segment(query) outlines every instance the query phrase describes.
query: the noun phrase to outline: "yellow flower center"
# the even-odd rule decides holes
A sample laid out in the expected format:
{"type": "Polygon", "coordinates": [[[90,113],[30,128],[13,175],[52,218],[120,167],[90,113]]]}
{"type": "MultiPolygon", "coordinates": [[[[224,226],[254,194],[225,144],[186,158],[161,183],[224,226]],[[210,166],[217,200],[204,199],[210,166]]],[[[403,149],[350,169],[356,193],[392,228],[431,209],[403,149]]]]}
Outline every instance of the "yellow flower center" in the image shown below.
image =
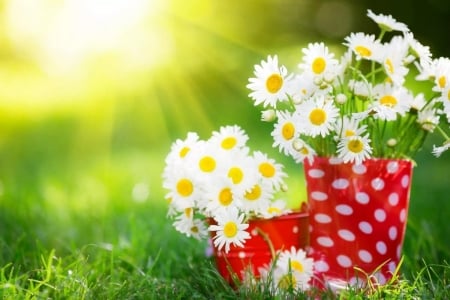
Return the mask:
{"type": "Polygon", "coordinates": [[[372,54],[371,50],[368,48],[364,46],[360,45],[355,47],[355,51],[362,57],[370,57],[372,54]]]}
{"type": "Polygon", "coordinates": [[[238,228],[235,222],[230,221],[226,223],[223,228],[224,234],[227,238],[231,238],[235,236],[236,236],[237,232],[238,232],[238,228]]]}
{"type": "Polygon", "coordinates": [[[280,214],[281,212],[281,210],[277,207],[269,207],[267,210],[268,213],[271,214],[280,214]]]}
{"type": "Polygon", "coordinates": [[[222,140],[221,147],[224,149],[229,150],[233,148],[237,143],[237,141],[235,137],[228,137],[222,140]]]}
{"type": "Polygon", "coordinates": [[[244,174],[240,168],[237,167],[233,167],[229,169],[228,176],[232,180],[233,184],[239,184],[242,180],[244,176],[244,174]]]}
{"type": "Polygon", "coordinates": [[[295,131],[295,127],[293,123],[292,122],[288,122],[284,124],[282,128],[282,135],[285,140],[289,140],[293,138],[294,136],[295,131]]]}
{"type": "Polygon", "coordinates": [[[304,267],[303,266],[299,261],[295,260],[291,261],[290,265],[292,270],[294,270],[300,272],[300,273],[304,271],[304,267]]]}
{"type": "Polygon", "coordinates": [[[364,146],[363,142],[358,139],[353,139],[348,142],[347,146],[350,151],[354,153],[359,153],[363,150],[364,146]]]}
{"type": "Polygon", "coordinates": [[[190,148],[188,147],[184,147],[179,151],[179,155],[181,158],[185,157],[190,150],[190,148]]]}
{"type": "Polygon", "coordinates": [[[183,178],[184,179],[180,179],[177,184],[176,187],[178,194],[184,197],[188,197],[189,196],[193,193],[194,187],[192,183],[189,179],[183,178]]]}
{"type": "Polygon", "coordinates": [[[216,166],[216,162],[214,158],[210,156],[206,156],[202,158],[201,158],[199,162],[199,166],[202,171],[205,172],[213,172],[216,166]]]}
{"type": "Polygon", "coordinates": [[[275,167],[271,164],[267,162],[264,162],[259,165],[259,171],[264,177],[269,178],[273,177],[274,176],[276,171],[275,167]]]}
{"type": "Polygon", "coordinates": [[[315,74],[320,74],[325,70],[326,66],[326,62],[324,58],[320,57],[319,57],[315,59],[312,64],[312,69],[315,74]]]}
{"type": "Polygon", "coordinates": [[[283,84],[283,79],[280,74],[274,73],[267,78],[266,82],[266,86],[267,90],[271,93],[275,93],[279,91],[281,88],[283,84]]]}
{"type": "Polygon", "coordinates": [[[309,153],[309,152],[308,148],[304,147],[303,146],[300,150],[300,153],[304,155],[308,155],[309,153]]]}
{"type": "Polygon", "coordinates": [[[219,194],[219,201],[222,206],[228,206],[233,201],[233,197],[230,188],[225,188],[221,190],[219,194]]]}
{"type": "Polygon", "coordinates": [[[397,103],[397,99],[394,97],[390,95],[385,95],[387,96],[383,96],[380,100],[380,103],[385,106],[390,107],[395,107],[397,103]]]}
{"type": "Polygon", "coordinates": [[[325,111],[323,109],[319,108],[316,108],[312,110],[309,116],[309,118],[312,124],[317,126],[321,125],[326,121],[327,115],[325,111]]]}
{"type": "Polygon", "coordinates": [[[385,63],[388,73],[393,74],[394,72],[394,67],[391,60],[389,59],[390,58],[386,59],[385,63]]]}
{"type": "Polygon", "coordinates": [[[184,211],[185,214],[187,218],[190,218],[191,215],[193,210],[192,208],[186,208],[184,211]]]}
{"type": "Polygon", "coordinates": [[[259,198],[261,195],[262,191],[260,186],[259,185],[255,185],[251,190],[246,192],[244,196],[247,200],[253,201],[259,199],[259,198]]]}
{"type": "Polygon", "coordinates": [[[196,226],[192,226],[190,229],[191,232],[194,233],[198,233],[199,231],[198,227],[196,226]]]}
{"type": "Polygon", "coordinates": [[[288,290],[295,287],[296,280],[294,275],[292,274],[286,274],[279,280],[278,285],[278,287],[284,290],[288,290]]]}
{"type": "Polygon", "coordinates": [[[450,88],[447,94],[447,100],[449,100],[450,102],[450,88]]]}
{"type": "Polygon", "coordinates": [[[441,76],[438,80],[439,87],[441,88],[445,88],[446,84],[446,78],[445,76],[441,76]]]}
{"type": "Polygon", "coordinates": [[[346,137],[353,136],[355,135],[355,131],[351,130],[352,129],[348,129],[346,130],[345,131],[344,136],[346,137]]]}

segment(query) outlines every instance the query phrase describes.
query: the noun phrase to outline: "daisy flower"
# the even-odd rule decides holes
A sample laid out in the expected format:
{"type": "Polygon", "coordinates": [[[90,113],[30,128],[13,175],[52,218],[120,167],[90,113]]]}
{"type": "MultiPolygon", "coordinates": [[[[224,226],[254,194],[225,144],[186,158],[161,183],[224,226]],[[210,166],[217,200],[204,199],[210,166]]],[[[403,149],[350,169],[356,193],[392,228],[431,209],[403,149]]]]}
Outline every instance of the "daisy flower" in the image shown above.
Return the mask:
{"type": "Polygon", "coordinates": [[[356,33],[352,33],[347,37],[345,39],[346,43],[344,43],[348,48],[352,50],[355,55],[357,60],[363,59],[375,61],[380,62],[383,56],[381,43],[377,40],[376,40],[374,35],[370,35],[360,32],[356,33]]]}
{"type": "Polygon", "coordinates": [[[336,72],[335,68],[336,68],[338,64],[338,60],[335,59],[333,53],[330,53],[328,47],[323,43],[310,43],[306,48],[302,49],[303,55],[303,62],[298,65],[300,69],[315,76],[323,77],[326,74],[332,74],[336,72]]]}
{"type": "Polygon", "coordinates": [[[349,81],[348,86],[350,90],[355,95],[360,97],[367,98],[371,96],[372,94],[373,87],[371,83],[366,82],[362,81],[356,81],[352,79],[352,80],[349,81]]]}
{"type": "Polygon", "coordinates": [[[429,108],[430,109],[421,110],[418,112],[417,123],[419,123],[422,129],[423,129],[429,132],[433,132],[435,128],[439,125],[439,117],[437,114],[435,109],[429,108]]]}
{"type": "Polygon", "coordinates": [[[277,121],[271,134],[274,140],[273,147],[278,147],[279,151],[287,155],[293,152],[292,143],[300,134],[297,128],[298,121],[296,117],[297,115],[292,113],[288,111],[277,111],[277,121]]]}
{"type": "Polygon", "coordinates": [[[433,144],[433,149],[432,153],[437,157],[441,156],[443,152],[447,151],[450,147],[450,140],[448,140],[441,146],[437,147],[434,145],[433,144]]]}
{"type": "Polygon", "coordinates": [[[208,236],[208,231],[203,221],[199,219],[194,218],[193,208],[186,208],[184,212],[177,217],[173,224],[176,230],[184,234],[189,237],[192,237],[198,240],[203,239],[208,236]]]}
{"type": "Polygon", "coordinates": [[[373,13],[370,9],[367,12],[367,16],[377,23],[379,27],[380,27],[382,31],[397,31],[408,32],[409,30],[406,24],[397,21],[390,15],[377,14],[373,13]]]}
{"type": "Polygon", "coordinates": [[[433,91],[441,92],[442,91],[450,85],[450,59],[448,58],[440,58],[433,61],[434,63],[434,78],[435,86],[433,89],[433,91]]]}
{"type": "Polygon", "coordinates": [[[163,187],[168,190],[165,199],[171,199],[170,205],[174,207],[177,211],[181,211],[187,208],[191,208],[195,206],[196,201],[203,197],[203,191],[201,190],[199,181],[197,177],[186,169],[181,169],[177,172],[174,172],[171,176],[165,179],[163,183],[163,187]]]}
{"type": "Polygon", "coordinates": [[[259,214],[264,211],[266,211],[270,204],[273,197],[274,191],[269,184],[262,182],[254,185],[250,190],[246,191],[242,200],[242,210],[247,213],[252,213],[259,214]]]}
{"type": "Polygon", "coordinates": [[[285,200],[280,199],[273,202],[268,206],[266,210],[261,212],[262,217],[268,219],[286,214],[291,212],[291,211],[287,206],[287,204],[285,200]]]}
{"type": "Polygon", "coordinates": [[[354,118],[351,118],[345,115],[342,119],[338,119],[336,122],[336,126],[335,130],[338,134],[339,135],[335,137],[337,138],[344,138],[354,136],[358,136],[362,135],[365,131],[367,127],[367,125],[359,125],[359,120],[354,118]]]}
{"type": "Polygon", "coordinates": [[[294,77],[289,86],[289,93],[292,98],[294,103],[298,104],[310,97],[319,90],[319,86],[314,82],[314,76],[310,73],[301,73],[303,74],[298,74],[294,77]]]}
{"type": "Polygon", "coordinates": [[[267,154],[263,153],[260,151],[256,151],[252,154],[259,173],[263,181],[266,181],[272,185],[276,189],[280,189],[281,186],[285,184],[284,179],[288,175],[282,171],[283,167],[280,163],[279,165],[274,159],[269,158],[267,154]]]}
{"type": "Polygon", "coordinates": [[[319,135],[323,137],[327,136],[330,132],[334,130],[333,124],[338,116],[339,112],[332,101],[326,101],[324,96],[318,96],[310,99],[301,104],[298,108],[299,122],[303,127],[302,132],[312,137],[319,135]]]}
{"type": "Polygon", "coordinates": [[[242,247],[245,240],[250,238],[250,234],[246,230],[249,225],[244,223],[244,215],[239,213],[238,208],[232,208],[232,209],[218,213],[214,218],[218,225],[210,225],[208,229],[210,231],[214,231],[215,235],[213,238],[215,247],[220,251],[225,246],[225,252],[228,253],[230,249],[231,244],[242,247]]]}
{"type": "Polygon", "coordinates": [[[248,153],[239,152],[229,156],[223,160],[224,168],[224,172],[223,172],[228,179],[233,190],[233,192],[236,198],[242,198],[245,192],[250,189],[258,182],[260,177],[257,166],[252,156],[246,154],[248,153]]]}
{"type": "Polygon", "coordinates": [[[299,139],[294,140],[292,144],[293,146],[293,150],[294,150],[291,154],[296,163],[303,163],[305,159],[308,159],[309,163],[313,163],[314,156],[316,155],[316,151],[302,139],[298,138],[299,139]]]}
{"type": "Polygon", "coordinates": [[[383,52],[384,56],[382,59],[382,63],[385,71],[390,81],[397,85],[403,85],[406,76],[409,70],[404,64],[405,59],[408,51],[408,43],[404,38],[397,36],[392,39],[390,43],[384,45],[385,48],[383,52]]]}
{"type": "Polygon", "coordinates": [[[219,131],[214,131],[209,141],[216,146],[222,150],[227,151],[235,150],[244,147],[248,141],[248,137],[246,133],[237,125],[232,126],[226,126],[220,127],[219,131]]]}
{"type": "MultiPolygon", "coordinates": [[[[207,192],[205,192],[205,209],[206,213],[210,216],[216,215],[219,211],[228,209],[238,206],[236,202],[240,201],[235,199],[234,194],[233,187],[228,178],[222,178],[211,181],[207,192]]],[[[198,206],[202,209],[202,204],[198,206]]]]}
{"type": "Polygon", "coordinates": [[[288,84],[292,77],[292,75],[288,75],[287,69],[283,66],[278,66],[278,58],[276,55],[272,57],[268,55],[267,61],[262,60],[260,65],[255,65],[254,70],[254,74],[257,78],[250,78],[246,87],[253,91],[249,95],[254,101],[255,105],[263,104],[264,108],[268,106],[275,107],[279,101],[284,101],[288,100],[286,93],[286,89],[289,84],[288,84]]]}
{"type": "MultiPolygon", "coordinates": [[[[408,33],[404,33],[404,36],[409,45],[409,51],[413,57],[419,59],[420,64],[421,63],[431,63],[432,57],[429,46],[425,46],[415,39],[413,33],[409,32],[408,33]]],[[[406,58],[407,62],[411,60],[411,59],[406,58]]]]}
{"type": "Polygon", "coordinates": [[[416,95],[410,103],[410,108],[413,110],[418,111],[422,110],[422,109],[426,104],[427,103],[425,97],[423,93],[420,93],[416,95]]]}
{"type": "Polygon", "coordinates": [[[222,163],[227,154],[223,151],[217,145],[204,141],[200,141],[197,147],[195,152],[193,152],[191,157],[187,166],[191,171],[191,172],[196,174],[200,180],[207,180],[216,174],[223,172],[224,163],[222,163]]]}
{"type": "Polygon", "coordinates": [[[344,138],[342,138],[338,144],[337,151],[338,157],[342,159],[344,163],[351,162],[349,163],[361,164],[365,159],[370,158],[372,153],[372,149],[370,146],[370,140],[368,136],[360,136],[355,135],[344,138]]]}
{"type": "Polygon", "coordinates": [[[368,107],[377,113],[373,116],[383,120],[392,121],[397,119],[397,114],[404,116],[407,111],[409,111],[410,105],[414,98],[410,92],[406,88],[402,87],[395,87],[390,84],[379,84],[374,87],[373,91],[375,99],[374,103],[373,103],[368,107]]]}
{"type": "Polygon", "coordinates": [[[276,262],[274,273],[274,279],[277,287],[283,289],[292,289],[307,290],[310,286],[309,281],[311,280],[313,273],[313,258],[306,258],[306,253],[302,249],[296,250],[295,247],[291,247],[290,251],[288,250],[281,252],[276,262]]]}
{"type": "Polygon", "coordinates": [[[163,174],[163,178],[170,177],[172,172],[180,167],[184,163],[188,160],[193,151],[190,151],[196,147],[199,141],[199,137],[197,133],[189,132],[185,140],[177,139],[172,145],[170,151],[166,157],[165,161],[166,165],[163,174]]]}

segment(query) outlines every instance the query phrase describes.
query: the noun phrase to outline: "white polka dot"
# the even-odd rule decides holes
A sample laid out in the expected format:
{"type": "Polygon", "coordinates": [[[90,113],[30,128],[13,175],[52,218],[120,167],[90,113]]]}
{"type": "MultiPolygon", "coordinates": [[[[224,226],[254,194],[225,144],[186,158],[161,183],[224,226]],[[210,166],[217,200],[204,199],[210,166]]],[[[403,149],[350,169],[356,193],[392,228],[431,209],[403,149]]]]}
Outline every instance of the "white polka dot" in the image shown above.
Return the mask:
{"type": "Polygon", "coordinates": [[[328,195],[325,193],[319,191],[315,191],[311,193],[311,198],[317,201],[323,201],[328,199],[328,195]]]}
{"type": "Polygon", "coordinates": [[[313,178],[322,178],[324,176],[325,172],[323,170],[317,169],[312,169],[308,171],[308,175],[313,178]]]}
{"type": "Polygon", "coordinates": [[[365,250],[360,250],[358,253],[358,255],[361,260],[362,261],[366,263],[368,263],[372,262],[372,256],[369,251],[365,250]]]}
{"type": "Polygon", "coordinates": [[[386,219],[386,212],[382,209],[376,209],[374,213],[375,219],[380,222],[384,222],[386,219]]]}
{"type": "Polygon", "coordinates": [[[352,171],[356,174],[362,174],[366,173],[367,169],[365,165],[361,164],[354,164],[352,167],[352,171]]]}
{"type": "Polygon", "coordinates": [[[343,163],[343,160],[341,158],[335,157],[333,157],[329,159],[329,163],[332,165],[335,165],[343,163]]]}
{"type": "Polygon", "coordinates": [[[311,233],[313,231],[313,227],[311,224],[309,227],[309,232],[311,233]]]}
{"type": "Polygon", "coordinates": [[[388,263],[388,268],[391,273],[394,273],[395,272],[397,268],[397,264],[393,261],[392,261],[388,263]]]}
{"type": "Polygon", "coordinates": [[[293,226],[292,229],[292,231],[294,234],[299,232],[299,227],[297,226],[293,226]]]}
{"type": "Polygon", "coordinates": [[[363,288],[364,288],[366,284],[365,280],[359,277],[355,276],[354,276],[350,278],[349,282],[350,286],[354,287],[363,288]]]}
{"type": "Polygon", "coordinates": [[[323,224],[330,223],[332,220],[330,216],[326,214],[319,213],[314,215],[314,219],[319,223],[325,223],[323,224]]]}
{"type": "Polygon", "coordinates": [[[346,179],[341,178],[333,181],[332,184],[333,188],[338,189],[346,189],[349,185],[349,181],[346,179]]]}
{"type": "Polygon", "coordinates": [[[241,258],[245,258],[246,257],[246,253],[242,251],[241,250],[238,254],[238,257],[241,258]]]}
{"type": "Polygon", "coordinates": [[[371,183],[372,188],[378,191],[383,189],[385,184],[383,180],[384,179],[378,178],[376,178],[372,180],[371,183]]]}
{"type": "Polygon", "coordinates": [[[397,254],[397,258],[400,259],[402,251],[402,246],[400,245],[398,245],[396,253],[397,254]]]}
{"type": "Polygon", "coordinates": [[[352,265],[352,261],[351,260],[348,256],[344,255],[338,255],[336,258],[337,261],[340,266],[346,268],[350,267],[352,265]]]}
{"type": "Polygon", "coordinates": [[[329,266],[325,261],[319,260],[314,263],[314,269],[319,272],[325,272],[329,271],[330,267],[329,266]]]}
{"type": "Polygon", "coordinates": [[[361,222],[360,222],[358,226],[359,226],[359,228],[363,233],[370,234],[372,233],[373,229],[370,223],[363,221],[361,222]]]}
{"type": "Polygon", "coordinates": [[[344,204],[340,204],[335,207],[335,209],[339,214],[344,215],[351,215],[353,212],[353,210],[351,206],[344,204]]]}
{"type": "Polygon", "coordinates": [[[394,192],[389,195],[388,200],[390,205],[395,206],[398,204],[399,200],[399,196],[398,194],[394,192]]]}
{"type": "Polygon", "coordinates": [[[384,285],[386,282],[386,278],[381,272],[377,272],[372,275],[375,277],[376,281],[377,284],[384,285]]]}
{"type": "Polygon", "coordinates": [[[409,179],[410,179],[408,175],[404,175],[401,180],[401,184],[403,188],[408,188],[409,184],[409,179]]]}
{"type": "Polygon", "coordinates": [[[251,232],[252,237],[253,236],[257,236],[258,234],[258,230],[257,229],[253,229],[251,232]]]}
{"type": "Polygon", "coordinates": [[[388,163],[386,168],[388,173],[391,173],[392,174],[397,172],[398,170],[398,166],[399,168],[398,162],[394,161],[392,161],[388,163]]]}
{"type": "Polygon", "coordinates": [[[355,240],[355,236],[351,231],[344,229],[342,229],[338,231],[338,235],[343,239],[347,241],[353,241],[355,240]]]}
{"type": "Polygon", "coordinates": [[[318,243],[324,247],[332,247],[334,244],[333,240],[331,238],[327,237],[318,237],[317,240],[318,243]]]}
{"type": "Polygon", "coordinates": [[[378,253],[382,255],[386,254],[387,250],[387,248],[386,244],[382,241],[378,241],[376,244],[376,249],[378,253]]]}
{"type": "Polygon", "coordinates": [[[369,202],[369,197],[366,193],[362,192],[357,192],[359,193],[356,193],[355,197],[357,202],[359,202],[361,204],[368,204],[369,202]]]}
{"type": "Polygon", "coordinates": [[[399,217],[400,222],[403,222],[401,223],[405,222],[406,218],[406,209],[402,209],[400,212],[399,217]]]}
{"type": "Polygon", "coordinates": [[[398,232],[396,227],[395,226],[391,226],[388,231],[389,238],[392,240],[395,240],[397,238],[398,232]]]}

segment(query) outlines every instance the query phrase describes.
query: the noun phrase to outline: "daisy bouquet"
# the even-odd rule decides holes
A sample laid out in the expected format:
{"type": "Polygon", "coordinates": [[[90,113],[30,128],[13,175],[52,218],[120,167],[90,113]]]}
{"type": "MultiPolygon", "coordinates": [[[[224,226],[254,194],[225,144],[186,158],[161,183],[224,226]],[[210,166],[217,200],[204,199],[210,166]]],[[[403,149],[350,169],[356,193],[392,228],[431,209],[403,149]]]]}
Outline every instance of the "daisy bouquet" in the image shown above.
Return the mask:
{"type": "Polygon", "coordinates": [[[450,118],[450,59],[442,57],[433,58],[429,48],[417,41],[406,25],[389,16],[374,13],[368,9],[368,17],[377,23],[380,30],[379,36],[360,32],[349,34],[342,45],[346,46],[340,59],[323,43],[310,43],[302,51],[303,55],[298,67],[299,73],[290,73],[284,65],[279,64],[277,56],[270,56],[254,67],[254,77],[249,79],[248,88],[255,105],[263,106],[262,121],[275,121],[274,129],[271,134],[274,141],[273,146],[296,161],[312,160],[314,156],[335,156],[345,161],[358,164],[371,157],[382,158],[411,158],[419,150],[430,133],[437,132],[443,137],[443,144],[433,146],[433,153],[438,157],[450,147],[450,139],[448,133],[450,118]]]}
{"type": "Polygon", "coordinates": [[[163,173],[163,187],[168,190],[166,197],[169,202],[169,208],[168,217],[172,219],[176,230],[188,236],[198,239],[205,239],[209,237],[209,231],[214,233],[214,244],[218,250],[224,248],[227,253],[232,245],[242,247],[246,240],[250,238],[250,233],[245,230],[249,227],[248,221],[254,218],[270,218],[290,212],[285,201],[276,197],[278,193],[286,189],[284,179],[287,175],[283,170],[283,166],[261,151],[251,151],[247,145],[248,136],[238,125],[221,127],[218,131],[214,131],[208,140],[201,140],[196,132],[189,132],[184,140],[179,139],[172,144],[171,149],[165,160],[166,164],[163,173]]]}

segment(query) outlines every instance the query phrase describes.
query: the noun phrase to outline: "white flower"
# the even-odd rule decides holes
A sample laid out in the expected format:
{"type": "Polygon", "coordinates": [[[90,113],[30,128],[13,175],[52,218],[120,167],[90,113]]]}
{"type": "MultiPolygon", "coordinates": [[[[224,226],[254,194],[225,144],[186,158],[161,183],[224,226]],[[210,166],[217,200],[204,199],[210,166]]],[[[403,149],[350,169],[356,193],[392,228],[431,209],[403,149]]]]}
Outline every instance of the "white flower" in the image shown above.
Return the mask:
{"type": "Polygon", "coordinates": [[[280,199],[273,202],[267,207],[266,211],[262,211],[261,214],[263,218],[269,219],[274,217],[283,215],[291,212],[291,209],[288,208],[285,200],[280,199]]]}
{"type": "Polygon", "coordinates": [[[276,118],[276,113],[274,109],[268,109],[270,110],[265,110],[261,112],[261,121],[267,122],[271,122],[275,120],[276,118]]]}
{"type": "Polygon", "coordinates": [[[215,245],[219,251],[225,246],[225,252],[229,252],[231,244],[242,247],[245,240],[250,238],[250,234],[246,230],[250,225],[243,223],[244,218],[244,214],[239,214],[238,210],[234,208],[220,213],[213,217],[217,224],[218,225],[210,225],[208,229],[210,231],[215,231],[215,235],[213,239],[215,245]]]}
{"type": "Polygon", "coordinates": [[[203,193],[198,177],[190,172],[186,169],[181,169],[177,172],[174,172],[171,176],[165,179],[163,183],[163,187],[168,190],[165,198],[170,200],[170,205],[174,207],[177,211],[181,211],[187,208],[191,208],[195,206],[195,202],[203,197],[203,193]]]}
{"type": "Polygon", "coordinates": [[[194,176],[198,176],[200,180],[207,180],[216,174],[223,173],[224,164],[223,163],[225,159],[229,154],[226,153],[219,148],[219,146],[205,141],[200,141],[195,150],[190,157],[187,168],[189,168],[191,172],[197,174],[194,176]]]}
{"type": "Polygon", "coordinates": [[[373,91],[375,99],[375,102],[371,104],[369,108],[376,112],[375,117],[383,120],[392,121],[397,119],[397,114],[404,116],[406,112],[410,110],[410,104],[414,99],[412,95],[406,88],[402,87],[396,87],[390,84],[379,84],[374,87],[373,91]]]}
{"type": "Polygon", "coordinates": [[[410,47],[410,51],[412,54],[414,58],[418,58],[420,63],[431,63],[432,57],[429,46],[425,46],[415,39],[413,33],[409,32],[404,34],[405,38],[408,42],[410,47]]]}
{"type": "Polygon", "coordinates": [[[189,132],[185,140],[177,139],[172,145],[170,151],[166,157],[165,161],[166,165],[163,172],[163,178],[167,178],[173,175],[171,174],[178,169],[184,167],[181,165],[186,164],[189,159],[192,153],[192,149],[196,147],[199,141],[199,137],[197,133],[189,132]]]}
{"type": "Polygon", "coordinates": [[[408,50],[408,44],[406,40],[399,36],[393,37],[390,43],[384,45],[385,48],[383,52],[384,56],[382,59],[383,66],[386,73],[388,77],[394,84],[399,85],[403,85],[405,78],[409,71],[409,69],[404,65],[404,61],[406,57],[408,50]]]}
{"type": "Polygon", "coordinates": [[[435,86],[432,90],[438,92],[442,91],[447,88],[450,84],[450,59],[441,57],[442,58],[437,59],[433,61],[434,69],[434,78],[435,86]]]}
{"type": "Polygon", "coordinates": [[[427,103],[425,97],[423,93],[420,93],[416,95],[410,103],[410,108],[417,111],[420,111],[426,104],[427,103]]]}
{"type": "Polygon", "coordinates": [[[448,140],[441,146],[437,147],[434,145],[433,144],[433,149],[432,153],[437,157],[439,157],[443,152],[447,151],[450,147],[450,140],[448,140]]]}
{"type": "Polygon", "coordinates": [[[341,139],[337,147],[338,157],[342,159],[344,163],[351,162],[351,163],[360,164],[366,159],[371,157],[372,149],[370,146],[370,140],[368,136],[360,136],[355,135],[347,137],[341,139]]]}
{"type": "Polygon", "coordinates": [[[298,138],[293,141],[292,146],[292,147],[294,151],[290,154],[294,159],[297,163],[303,163],[305,159],[308,159],[309,163],[313,164],[313,159],[316,154],[316,151],[302,139],[298,138]]]}
{"type": "Polygon", "coordinates": [[[277,288],[284,289],[294,288],[292,289],[306,290],[310,288],[310,283],[313,273],[313,258],[306,258],[306,253],[302,249],[296,250],[295,247],[291,247],[290,251],[286,250],[279,254],[273,274],[274,280],[277,288]]]}
{"type": "Polygon", "coordinates": [[[184,212],[177,217],[173,224],[176,230],[184,234],[189,237],[193,237],[198,240],[205,239],[208,235],[208,231],[203,220],[198,219],[194,218],[193,208],[186,208],[184,212]]]}
{"type": "Polygon", "coordinates": [[[436,127],[439,123],[439,117],[437,114],[435,109],[430,108],[428,109],[422,110],[418,112],[417,123],[421,124],[421,128],[429,132],[433,132],[436,127]]]}
{"type": "Polygon", "coordinates": [[[248,137],[246,133],[237,125],[232,126],[224,126],[220,127],[219,131],[214,131],[209,141],[213,144],[217,145],[221,150],[229,151],[239,149],[244,147],[248,141],[248,137]]]}
{"type": "Polygon", "coordinates": [[[297,110],[299,117],[298,123],[303,125],[302,126],[301,132],[313,137],[320,135],[323,137],[327,136],[330,132],[334,130],[333,124],[338,116],[339,112],[332,101],[325,101],[325,97],[321,96],[319,97],[311,98],[298,106],[297,110]]]}
{"type": "Polygon", "coordinates": [[[269,183],[276,189],[280,189],[281,186],[285,184],[284,182],[284,178],[287,177],[287,174],[283,172],[283,165],[279,164],[273,159],[269,158],[267,154],[263,153],[260,151],[254,151],[253,156],[258,171],[261,176],[262,181],[265,181],[269,183]]]}
{"type": "Polygon", "coordinates": [[[300,69],[315,76],[323,77],[327,74],[336,74],[336,68],[338,65],[338,61],[334,58],[334,54],[329,52],[328,47],[323,43],[310,43],[307,48],[301,49],[304,54],[303,61],[299,66],[300,69]]]}
{"type": "Polygon", "coordinates": [[[289,86],[289,92],[295,104],[299,104],[306,99],[307,99],[317,92],[319,91],[319,86],[315,84],[313,75],[309,73],[302,73],[296,75],[291,82],[289,86]]]}
{"type": "Polygon", "coordinates": [[[359,121],[358,119],[347,117],[349,116],[345,116],[341,119],[337,119],[335,131],[339,134],[335,137],[338,138],[342,138],[349,137],[357,135],[358,136],[362,135],[365,131],[367,127],[367,125],[359,125],[359,121]]]}
{"type": "Polygon", "coordinates": [[[223,159],[224,169],[224,175],[228,178],[233,190],[233,192],[236,198],[241,199],[246,191],[252,188],[255,184],[259,182],[260,177],[256,163],[253,158],[253,157],[244,152],[239,152],[229,156],[223,159]]]}
{"type": "Polygon", "coordinates": [[[292,113],[288,111],[277,111],[277,121],[271,134],[274,140],[273,147],[278,147],[279,151],[286,155],[290,155],[293,151],[292,146],[292,142],[300,135],[299,131],[297,128],[298,119],[297,121],[297,115],[292,113]]]}
{"type": "Polygon", "coordinates": [[[255,101],[254,104],[258,105],[262,103],[264,107],[270,106],[275,108],[279,101],[286,101],[287,99],[286,91],[288,84],[292,77],[292,75],[288,76],[286,67],[278,65],[278,56],[271,57],[269,55],[267,61],[262,60],[260,65],[255,65],[254,74],[257,78],[250,78],[248,86],[246,87],[253,91],[248,95],[255,101]]]}
{"type": "Polygon", "coordinates": [[[372,95],[372,91],[373,89],[372,84],[364,81],[356,81],[352,79],[352,80],[349,81],[348,86],[350,90],[351,91],[357,96],[366,98],[371,96],[372,95]]]}
{"type": "Polygon", "coordinates": [[[215,178],[211,181],[205,194],[205,199],[203,203],[198,205],[200,209],[204,209],[208,216],[213,216],[217,214],[223,210],[227,210],[239,206],[239,200],[234,195],[233,186],[228,178],[221,177],[219,178],[215,178]]]}
{"type": "Polygon", "coordinates": [[[364,59],[380,62],[383,55],[383,49],[379,41],[375,39],[375,35],[368,35],[364,33],[359,32],[357,33],[352,33],[345,38],[346,43],[344,43],[348,48],[352,50],[355,55],[357,60],[364,59]]]}
{"type": "Polygon", "coordinates": [[[274,190],[272,189],[270,184],[265,182],[261,182],[256,184],[249,190],[244,193],[244,197],[242,199],[242,210],[247,213],[254,213],[258,215],[262,212],[266,211],[270,204],[274,194],[274,190]]]}
{"type": "Polygon", "coordinates": [[[370,9],[367,12],[367,16],[377,23],[382,30],[387,31],[397,31],[408,32],[409,30],[406,24],[397,21],[390,15],[377,14],[373,13],[370,9]]]}

